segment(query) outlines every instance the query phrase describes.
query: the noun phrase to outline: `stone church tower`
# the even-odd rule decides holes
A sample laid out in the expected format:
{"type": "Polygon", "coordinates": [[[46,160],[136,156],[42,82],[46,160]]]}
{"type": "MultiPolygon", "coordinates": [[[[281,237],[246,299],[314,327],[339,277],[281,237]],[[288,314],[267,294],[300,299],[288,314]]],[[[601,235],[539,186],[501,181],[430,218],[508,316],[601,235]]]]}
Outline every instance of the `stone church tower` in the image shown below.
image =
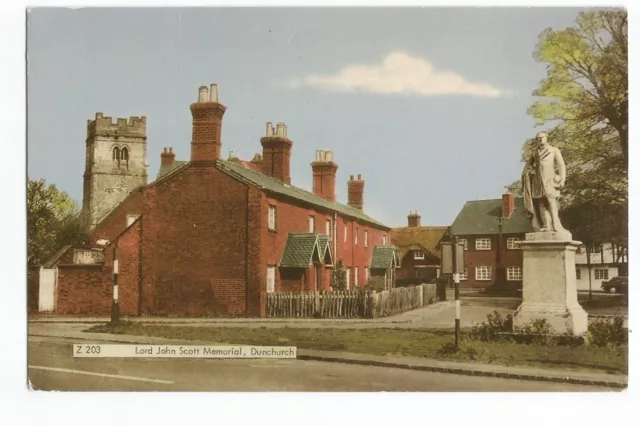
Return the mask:
{"type": "Polygon", "coordinates": [[[146,149],[146,117],[117,118],[117,123],[113,123],[111,117],[103,117],[103,113],[96,113],[95,120],[87,120],[86,159],[84,181],[82,216],[82,228],[84,232],[89,232],[137,187],[141,185],[146,185],[148,179],[146,149]]]}

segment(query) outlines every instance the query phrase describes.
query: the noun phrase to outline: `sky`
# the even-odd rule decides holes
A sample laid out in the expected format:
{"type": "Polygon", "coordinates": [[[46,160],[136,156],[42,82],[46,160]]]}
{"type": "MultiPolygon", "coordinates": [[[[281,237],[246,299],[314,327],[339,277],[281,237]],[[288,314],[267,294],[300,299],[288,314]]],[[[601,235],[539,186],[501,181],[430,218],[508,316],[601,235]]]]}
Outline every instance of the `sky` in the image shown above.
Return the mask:
{"type": "Polygon", "coordinates": [[[85,154],[86,122],[100,112],[112,117],[147,116],[149,179],[156,177],[163,148],[171,145],[178,161],[190,159],[191,120],[189,105],[197,100],[199,86],[218,83],[220,102],[227,106],[222,129],[222,156],[234,151],[244,160],[261,151],[260,137],[264,136],[266,122],[284,122],[293,145],[291,168],[292,184],[311,191],[314,150],[332,150],[337,164],[336,197],[346,204],[348,175],[363,174],[365,212],[389,226],[406,226],[408,211],[419,210],[423,225],[450,225],[467,200],[500,198],[505,186],[521,177],[520,153],[523,142],[540,130],[526,111],[535,100],[531,93],[546,75],[546,67],[532,58],[539,33],[548,27],[559,29],[573,26],[581,8],[339,8],[42,9],[36,8],[29,11],[27,32],[28,172],[30,179],[44,178],[66,192],[81,205],[85,154]]]}

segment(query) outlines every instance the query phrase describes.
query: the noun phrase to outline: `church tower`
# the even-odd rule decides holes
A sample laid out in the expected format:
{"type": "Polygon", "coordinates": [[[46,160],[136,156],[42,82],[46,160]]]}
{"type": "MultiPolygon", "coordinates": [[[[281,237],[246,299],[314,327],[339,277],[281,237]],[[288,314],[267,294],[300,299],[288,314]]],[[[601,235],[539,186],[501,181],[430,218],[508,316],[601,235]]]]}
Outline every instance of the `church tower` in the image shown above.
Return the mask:
{"type": "Polygon", "coordinates": [[[103,113],[96,113],[95,120],[87,120],[86,159],[84,178],[82,217],[82,228],[84,232],[90,232],[103,219],[138,186],[147,184],[148,175],[147,171],[146,140],[146,117],[118,118],[114,124],[111,117],[103,117],[103,113]]]}

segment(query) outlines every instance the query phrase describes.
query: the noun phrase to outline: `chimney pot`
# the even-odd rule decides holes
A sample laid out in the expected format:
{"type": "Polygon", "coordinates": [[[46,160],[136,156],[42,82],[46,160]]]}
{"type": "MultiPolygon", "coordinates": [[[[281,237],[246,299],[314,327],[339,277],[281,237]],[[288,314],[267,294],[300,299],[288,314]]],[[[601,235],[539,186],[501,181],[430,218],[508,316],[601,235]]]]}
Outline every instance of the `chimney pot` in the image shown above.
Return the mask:
{"type": "Polygon", "coordinates": [[[359,174],[358,173],[357,180],[362,180],[362,176],[363,175],[359,174]]]}
{"type": "Polygon", "coordinates": [[[218,88],[216,83],[210,85],[210,89],[209,94],[210,98],[210,102],[217,103],[218,103],[218,88]]]}
{"type": "Polygon", "coordinates": [[[201,86],[199,89],[198,103],[203,103],[208,101],[208,90],[206,86],[201,86]]]}

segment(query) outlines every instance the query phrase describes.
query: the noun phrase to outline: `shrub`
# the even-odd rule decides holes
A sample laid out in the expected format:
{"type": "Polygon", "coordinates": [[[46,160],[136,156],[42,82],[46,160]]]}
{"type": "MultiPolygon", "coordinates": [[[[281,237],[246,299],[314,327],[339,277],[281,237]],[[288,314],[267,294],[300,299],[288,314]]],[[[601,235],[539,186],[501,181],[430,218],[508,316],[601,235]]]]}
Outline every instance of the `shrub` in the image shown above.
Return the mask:
{"type": "Polygon", "coordinates": [[[553,329],[546,319],[542,318],[528,322],[521,327],[514,327],[513,329],[514,337],[521,343],[532,343],[544,345],[550,345],[556,342],[553,335],[553,329]]]}
{"type": "Polygon", "coordinates": [[[626,330],[625,330],[622,317],[615,317],[612,322],[608,319],[598,319],[589,323],[587,339],[589,344],[598,347],[604,347],[609,345],[618,346],[625,344],[628,338],[626,330]]]}
{"type": "Polygon", "coordinates": [[[513,327],[513,319],[511,315],[507,315],[504,319],[497,310],[492,313],[487,315],[487,320],[479,324],[474,324],[469,336],[470,340],[489,341],[502,340],[503,334],[511,332],[513,327]]]}

